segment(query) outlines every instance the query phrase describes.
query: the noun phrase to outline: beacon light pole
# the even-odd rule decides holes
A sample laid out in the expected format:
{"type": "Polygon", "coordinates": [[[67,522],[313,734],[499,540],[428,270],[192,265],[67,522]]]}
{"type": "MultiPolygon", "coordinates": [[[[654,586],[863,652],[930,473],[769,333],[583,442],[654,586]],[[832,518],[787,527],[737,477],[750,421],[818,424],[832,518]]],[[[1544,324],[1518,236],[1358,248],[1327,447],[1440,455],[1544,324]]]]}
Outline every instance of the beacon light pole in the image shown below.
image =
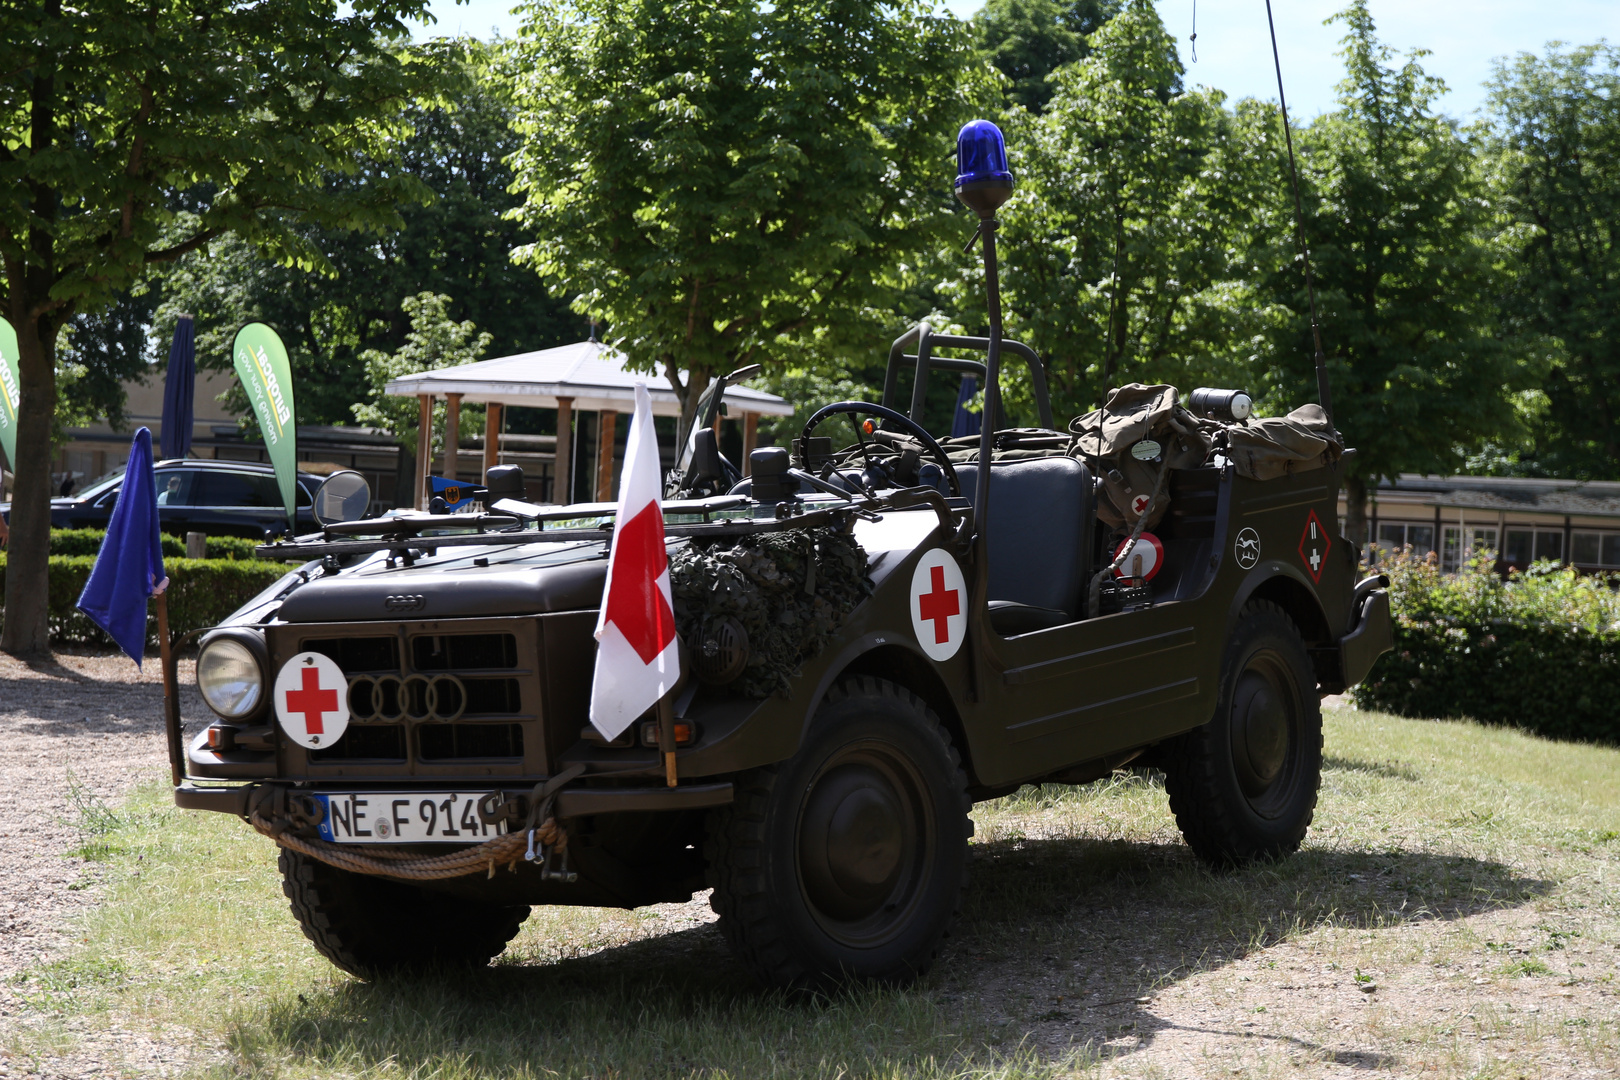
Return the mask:
{"type": "Polygon", "coordinates": [[[994,212],[1012,196],[1015,182],[1008,166],[1003,134],[992,122],[980,119],[965,124],[958,135],[958,173],[954,184],[957,198],[980,217],[975,237],[982,240],[989,327],[986,366],[984,409],[981,424],[978,469],[974,503],[977,534],[974,549],[977,570],[973,592],[974,621],[988,633],[988,621],[982,616],[986,609],[989,572],[988,553],[988,506],[994,426],[1000,414],[999,366],[1002,332],[996,240],[998,223],[994,212]]]}

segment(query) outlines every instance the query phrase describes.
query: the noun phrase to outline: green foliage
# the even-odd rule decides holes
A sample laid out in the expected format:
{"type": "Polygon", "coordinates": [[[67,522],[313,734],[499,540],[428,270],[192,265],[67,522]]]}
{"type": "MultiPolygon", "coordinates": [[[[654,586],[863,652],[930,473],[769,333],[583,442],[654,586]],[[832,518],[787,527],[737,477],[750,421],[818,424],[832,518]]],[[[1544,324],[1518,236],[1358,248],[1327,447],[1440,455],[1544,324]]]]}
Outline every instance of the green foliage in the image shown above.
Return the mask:
{"type": "MultiPolygon", "coordinates": [[[[284,564],[265,561],[229,558],[196,560],[169,557],[165,551],[165,568],[171,583],[168,589],[171,633],[175,635],[216,624],[289,572],[284,564]]],[[[75,607],[95,562],[94,555],[51,555],[48,561],[50,610],[49,623],[53,645],[87,645],[113,647],[113,642],[75,607]]],[[[157,645],[155,614],[148,621],[148,647],[157,645]]],[[[5,610],[4,576],[0,576],[0,613],[5,610]]],[[[0,550],[0,572],[6,568],[7,554],[0,550]]]]}
{"type": "Polygon", "coordinates": [[[1397,555],[1389,565],[1395,620],[1395,649],[1378,661],[1368,679],[1354,691],[1359,706],[1418,717],[1464,717],[1527,729],[1549,737],[1620,745],[1620,595],[1607,577],[1580,575],[1572,568],[1544,562],[1505,581],[1493,572],[1491,560],[1477,559],[1457,575],[1442,575],[1432,558],[1414,557],[1409,552],[1397,555]]]}
{"type": "MultiPolygon", "coordinates": [[[[476,362],[490,344],[491,334],[478,331],[471,321],[458,323],[449,318],[450,297],[426,292],[404,299],[402,306],[412,325],[404,345],[392,355],[369,349],[361,357],[369,387],[368,400],[351,407],[358,422],[381,427],[396,435],[412,454],[416,453],[420,422],[419,403],[416,398],[392,397],[384,393],[387,382],[405,375],[476,362]]],[[[463,438],[482,432],[484,415],[481,407],[464,407],[459,414],[459,436],[463,438]]],[[[436,403],[433,421],[435,446],[429,449],[436,452],[443,447],[446,405],[436,403]]]]}
{"type": "Polygon", "coordinates": [[[399,134],[401,107],[432,84],[421,53],[405,50],[402,18],[424,14],[427,0],[376,0],[342,11],[326,0],[132,7],[117,0],[48,1],[7,7],[0,57],[0,302],[18,333],[20,407],[6,624],[0,646],[20,654],[47,650],[51,601],[46,597],[51,431],[58,400],[57,350],[62,329],[78,314],[94,312],[142,281],[151,270],[231,233],[272,258],[314,266],[321,259],[296,224],[377,231],[398,224],[397,205],[425,196],[421,182],[384,164],[359,176],[361,159],[385,163],[389,137],[399,134]]]}
{"type": "Polygon", "coordinates": [[[779,5],[725,5],[686,0],[575,0],[561,5],[534,3],[512,66],[524,144],[514,160],[518,187],[527,196],[520,217],[533,241],[516,254],[555,289],[578,296],[575,309],[605,318],[636,368],[666,374],[682,399],[687,423],[710,376],[755,360],[786,364],[880,348],[907,283],[899,264],[961,236],[950,193],[949,134],[994,92],[989,67],[974,62],[968,30],[950,14],[933,14],[918,0],[876,5],[853,0],[817,0],[779,5]]]}
{"type": "Polygon", "coordinates": [[[1054,92],[1047,79],[1053,71],[1090,54],[1089,36],[1121,10],[1121,0],[989,0],[973,18],[973,28],[981,53],[1006,77],[1006,99],[1036,114],[1043,110],[1054,92]]]}
{"type": "MultiPolygon", "coordinates": [[[[52,529],[50,536],[50,551],[53,556],[97,556],[106,533],[100,529],[52,529]]],[[[207,557],[211,559],[256,560],[255,549],[261,541],[229,536],[208,536],[207,541],[207,557]]],[[[165,560],[185,558],[185,543],[182,537],[163,533],[160,539],[165,560]]]]}
{"type": "MultiPolygon", "coordinates": [[[[1346,469],[1354,539],[1368,479],[1407,471],[1452,472],[1462,465],[1464,451],[1513,426],[1516,416],[1503,389],[1517,380],[1512,357],[1497,336],[1492,298],[1501,284],[1490,229],[1490,207],[1469,146],[1452,121],[1432,111],[1444,84],[1422,71],[1417,50],[1400,66],[1392,66],[1393,51],[1379,42],[1365,0],[1358,0],[1336,18],[1349,26],[1342,45],[1348,76],[1339,86],[1339,106],[1299,134],[1301,186],[1306,199],[1306,231],[1316,272],[1322,336],[1333,384],[1334,421],[1358,453],[1346,469]]],[[[1276,259],[1274,293],[1296,314],[1279,334],[1266,382],[1274,389],[1266,404],[1278,410],[1314,396],[1314,365],[1304,281],[1298,261],[1276,259]]],[[[1273,240],[1288,248],[1287,233],[1278,228],[1273,240]]]]}
{"type": "MultiPolygon", "coordinates": [[[[1092,55],[1054,75],[1055,95],[1040,118],[1012,114],[1010,143],[1020,187],[1005,212],[1004,281],[1011,331],[1047,358],[1055,413],[1061,418],[1091,409],[1109,387],[1132,381],[1195,384],[1241,378],[1271,314],[1244,280],[1254,269],[1245,263],[1249,232],[1260,224],[1255,211],[1275,199],[1276,174],[1263,167],[1276,153],[1272,110],[1249,101],[1229,113],[1218,92],[1160,93],[1182,75],[1175,47],[1149,0],[1136,0],[1092,37],[1092,55]]],[[[1028,393],[1015,383],[1007,392],[1014,404],[1028,393]]]]}
{"type": "Polygon", "coordinates": [[[1490,88],[1483,155],[1491,176],[1505,244],[1515,271],[1507,282],[1500,306],[1507,325],[1536,346],[1529,358],[1548,407],[1531,445],[1511,464],[1511,471],[1592,479],[1616,479],[1620,450],[1620,311],[1614,293],[1620,282],[1620,243],[1614,228],[1620,217],[1620,47],[1600,44],[1564,50],[1554,45],[1541,59],[1525,52],[1510,61],[1499,61],[1490,88]]]}
{"type": "Polygon", "coordinates": [[[260,256],[242,239],[229,236],[182,260],[162,277],[163,304],[157,313],[153,336],[165,345],[180,312],[196,313],[199,363],[229,370],[231,336],[244,321],[259,320],[275,326],[287,347],[298,388],[300,421],[312,423],[352,423],[351,406],[367,397],[369,386],[362,357],[367,351],[393,352],[405,346],[411,327],[402,301],[425,292],[448,296],[450,317],[473,322],[489,333],[495,356],[540,349],[585,337],[584,321],[568,312],[566,303],[535,288],[533,275],[508,257],[523,237],[518,224],[503,217],[522,200],[508,191],[513,178],[505,159],[519,147],[518,137],[510,126],[514,107],[496,70],[501,47],[464,39],[443,43],[435,64],[433,93],[413,100],[401,115],[402,132],[362,160],[356,177],[333,173],[330,184],[349,188],[380,169],[391,168],[418,181],[432,198],[399,206],[400,227],[376,235],[316,224],[292,226],[321,259],[311,268],[260,256]]]}

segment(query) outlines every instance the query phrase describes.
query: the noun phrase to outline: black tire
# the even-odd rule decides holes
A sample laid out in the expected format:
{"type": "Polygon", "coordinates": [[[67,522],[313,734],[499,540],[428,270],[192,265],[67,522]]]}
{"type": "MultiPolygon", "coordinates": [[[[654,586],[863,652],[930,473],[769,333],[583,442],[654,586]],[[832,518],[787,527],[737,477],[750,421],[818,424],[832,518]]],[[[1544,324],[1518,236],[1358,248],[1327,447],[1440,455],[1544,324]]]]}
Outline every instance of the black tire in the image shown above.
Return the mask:
{"type": "Polygon", "coordinates": [[[739,777],[735,803],[711,813],[707,849],[713,907],[734,953],[767,985],[829,985],[848,980],[903,984],[927,971],[959,910],[972,827],[966,778],[957,753],[936,717],[918,697],[892,683],[867,676],[844,679],[829,691],[794,758],[739,777]]]}
{"type": "Polygon", "coordinates": [[[441,966],[482,966],[501,953],[529,914],[529,907],[484,904],[377,877],[343,870],[283,848],[279,857],[284,892],[303,931],[320,953],[344,971],[367,978],[441,966]]]}
{"type": "Polygon", "coordinates": [[[1165,754],[1166,785],[1172,810],[1186,842],[1203,861],[1221,868],[1284,857],[1299,848],[1312,821],[1320,784],[1322,757],[1322,720],[1314,670],[1299,631],[1291,619],[1275,604],[1258,600],[1244,607],[1227,648],[1218,707],[1212,721],[1170,743],[1165,754]]]}

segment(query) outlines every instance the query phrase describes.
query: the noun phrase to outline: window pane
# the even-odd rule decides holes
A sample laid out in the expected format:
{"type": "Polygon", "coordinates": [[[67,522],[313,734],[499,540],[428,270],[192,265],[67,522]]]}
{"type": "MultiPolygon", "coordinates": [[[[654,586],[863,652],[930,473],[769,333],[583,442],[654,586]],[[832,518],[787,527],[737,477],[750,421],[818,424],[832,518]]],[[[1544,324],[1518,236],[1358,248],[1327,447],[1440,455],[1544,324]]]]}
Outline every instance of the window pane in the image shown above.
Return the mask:
{"type": "Polygon", "coordinates": [[[1435,550],[1434,543],[1434,530],[1432,525],[1409,525],[1407,529],[1407,542],[1412,546],[1414,554],[1423,555],[1435,550]]]}
{"type": "Polygon", "coordinates": [[[1596,566],[1600,563],[1600,535],[1592,532],[1576,532],[1572,534],[1571,549],[1571,561],[1577,564],[1596,566]]]}
{"type": "Polygon", "coordinates": [[[1461,530],[1459,527],[1447,526],[1444,530],[1444,548],[1442,556],[1442,569],[1447,572],[1456,571],[1460,565],[1461,530]]]}
{"type": "Polygon", "coordinates": [[[1381,546],[1387,549],[1397,549],[1405,544],[1405,526],[1400,524],[1380,524],[1378,531],[1378,540],[1381,546]]]}
{"type": "Polygon", "coordinates": [[[159,506],[178,506],[199,505],[195,502],[197,473],[193,470],[165,470],[156,474],[157,492],[157,501],[159,506]]]}
{"type": "Polygon", "coordinates": [[[1604,566],[1620,566],[1620,534],[1604,534],[1602,538],[1602,557],[1601,561],[1604,566]]]}
{"type": "Polygon", "coordinates": [[[1536,545],[1535,558],[1540,559],[1562,560],[1563,554],[1563,533],[1554,531],[1541,530],[1536,533],[1536,545]]]}
{"type": "Polygon", "coordinates": [[[1493,552],[1498,551],[1497,538],[1497,530],[1493,528],[1471,528],[1470,532],[1471,536],[1470,540],[1472,552],[1476,554],[1484,552],[1493,552]]]}
{"type": "Polygon", "coordinates": [[[213,507],[276,507],[281,505],[278,489],[273,476],[244,474],[221,471],[208,471],[199,478],[194,504],[213,507]]]}
{"type": "Polygon", "coordinates": [[[1534,533],[1527,529],[1507,529],[1505,533],[1505,542],[1502,554],[1503,561],[1522,568],[1528,566],[1532,559],[1534,533]]]}

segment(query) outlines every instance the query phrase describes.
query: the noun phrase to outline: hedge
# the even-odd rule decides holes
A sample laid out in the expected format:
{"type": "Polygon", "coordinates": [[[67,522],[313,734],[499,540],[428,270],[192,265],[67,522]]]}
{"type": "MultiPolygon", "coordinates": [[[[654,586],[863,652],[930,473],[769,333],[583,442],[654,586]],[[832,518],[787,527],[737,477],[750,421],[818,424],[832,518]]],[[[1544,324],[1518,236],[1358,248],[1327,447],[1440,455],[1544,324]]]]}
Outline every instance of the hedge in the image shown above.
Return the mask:
{"type": "MultiPolygon", "coordinates": [[[[288,565],[266,561],[219,559],[195,560],[165,557],[165,569],[171,581],[168,591],[170,628],[173,635],[216,624],[288,572],[288,565]]],[[[91,555],[52,555],[49,559],[49,606],[52,643],[115,647],[109,638],[74,607],[83,589],[95,560],[91,555]]],[[[0,551],[0,609],[4,607],[5,554],[0,551]]],[[[155,613],[149,616],[149,646],[157,646],[155,613]]]]}
{"type": "MultiPolygon", "coordinates": [[[[53,529],[50,534],[50,551],[53,556],[97,556],[105,531],[92,529],[53,529]]],[[[207,541],[207,557],[211,559],[252,560],[256,558],[254,550],[262,541],[230,536],[208,536],[207,541]]],[[[163,533],[161,540],[165,560],[186,558],[184,538],[163,533]]]]}
{"type": "Polygon", "coordinates": [[[1376,663],[1367,680],[1353,691],[1358,706],[1417,717],[1467,718],[1524,729],[1547,737],[1620,745],[1620,599],[1610,578],[1542,564],[1503,580],[1482,560],[1453,575],[1442,575],[1432,560],[1401,555],[1390,563],[1395,648],[1376,663]]]}

